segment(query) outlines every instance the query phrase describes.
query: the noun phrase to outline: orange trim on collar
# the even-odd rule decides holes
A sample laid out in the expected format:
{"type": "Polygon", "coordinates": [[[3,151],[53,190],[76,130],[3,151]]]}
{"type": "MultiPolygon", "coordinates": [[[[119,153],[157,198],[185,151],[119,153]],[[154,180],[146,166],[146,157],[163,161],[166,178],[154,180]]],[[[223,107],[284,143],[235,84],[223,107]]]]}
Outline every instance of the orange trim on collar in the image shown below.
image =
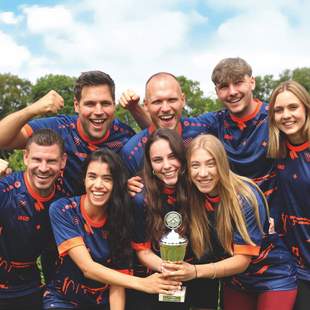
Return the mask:
{"type": "Polygon", "coordinates": [[[221,199],[219,196],[215,196],[213,197],[206,194],[206,196],[205,194],[207,200],[211,203],[218,203],[222,200],[221,199]]]}
{"type": "Polygon", "coordinates": [[[206,199],[205,202],[204,206],[207,211],[214,211],[215,210],[211,203],[206,199]]]}
{"type": "Polygon", "coordinates": [[[175,188],[164,187],[162,192],[165,194],[171,195],[174,194],[175,190],[175,188]]]}
{"type": "MultiPolygon", "coordinates": [[[[176,130],[177,128],[177,132],[181,137],[182,135],[182,127],[181,122],[178,122],[177,126],[176,130]]],[[[157,129],[153,123],[151,126],[149,126],[147,130],[148,130],[149,134],[151,134],[157,129]]]]}
{"type": "Polygon", "coordinates": [[[254,118],[258,113],[262,105],[262,102],[257,99],[253,99],[253,102],[257,103],[254,111],[250,114],[242,118],[239,118],[230,113],[230,116],[232,120],[236,123],[240,130],[242,130],[247,127],[246,126],[245,122],[246,122],[254,118]]]}
{"type": "Polygon", "coordinates": [[[40,203],[49,201],[50,200],[54,197],[55,193],[55,185],[53,185],[53,190],[51,194],[45,197],[41,196],[36,190],[32,188],[30,181],[26,172],[25,171],[23,176],[27,190],[33,199],[40,203]]]}
{"type": "Polygon", "coordinates": [[[77,130],[81,138],[86,142],[92,145],[96,145],[104,142],[109,138],[110,134],[110,129],[108,129],[103,137],[99,140],[92,140],[88,137],[84,131],[79,117],[77,120],[77,130]]]}
{"type": "Polygon", "coordinates": [[[93,220],[89,217],[85,208],[85,203],[86,195],[82,195],[84,196],[81,196],[80,205],[82,215],[85,220],[87,224],[88,225],[92,227],[97,228],[104,226],[107,221],[107,219],[105,216],[102,220],[98,221],[95,221],[93,220]]]}
{"type": "Polygon", "coordinates": [[[286,141],[286,145],[290,152],[289,153],[291,159],[295,159],[298,158],[298,154],[296,153],[306,150],[308,148],[310,148],[310,142],[308,141],[300,145],[296,146],[293,145],[288,142],[290,141],[286,141]]]}

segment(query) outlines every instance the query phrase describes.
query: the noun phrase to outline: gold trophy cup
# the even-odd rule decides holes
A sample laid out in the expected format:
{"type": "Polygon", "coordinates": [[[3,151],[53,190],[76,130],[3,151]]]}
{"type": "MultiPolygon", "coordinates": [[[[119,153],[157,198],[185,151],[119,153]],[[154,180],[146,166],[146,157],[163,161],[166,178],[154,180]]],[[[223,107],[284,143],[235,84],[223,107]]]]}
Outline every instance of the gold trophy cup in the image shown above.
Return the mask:
{"type": "MultiPolygon", "coordinates": [[[[160,253],[162,260],[172,262],[183,261],[186,253],[186,248],[188,243],[187,239],[179,235],[175,230],[181,226],[182,222],[182,215],[175,211],[171,211],[166,214],[164,220],[165,226],[171,230],[170,232],[162,237],[160,241],[160,253]]],[[[182,289],[177,291],[172,295],[159,294],[159,301],[170,302],[184,302],[186,289],[184,286],[182,289]]]]}

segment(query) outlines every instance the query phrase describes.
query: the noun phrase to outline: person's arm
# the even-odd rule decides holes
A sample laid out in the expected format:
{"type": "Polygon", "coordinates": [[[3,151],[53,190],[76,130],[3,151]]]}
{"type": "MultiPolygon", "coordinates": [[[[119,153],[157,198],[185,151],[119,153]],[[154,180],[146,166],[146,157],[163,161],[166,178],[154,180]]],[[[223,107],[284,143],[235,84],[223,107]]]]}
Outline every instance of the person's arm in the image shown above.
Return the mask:
{"type": "Polygon", "coordinates": [[[0,122],[0,149],[19,149],[24,148],[28,138],[27,132],[23,130],[23,126],[33,118],[42,115],[52,113],[56,113],[63,107],[64,103],[63,98],[55,91],[51,90],[51,91],[37,101],[28,106],[21,110],[10,114],[4,118],[0,122]]]}
{"type": "Polygon", "coordinates": [[[141,291],[148,293],[155,294],[157,293],[170,294],[175,290],[179,289],[180,283],[174,280],[167,279],[162,275],[157,273],[145,278],[141,278],[129,275],[116,271],[105,266],[95,262],[91,257],[85,245],[79,245],[68,250],[68,254],[70,257],[82,272],[85,277],[99,282],[107,284],[120,286],[141,291]]]}
{"type": "Polygon", "coordinates": [[[140,96],[135,93],[135,92],[131,90],[126,90],[122,95],[119,101],[119,103],[123,108],[128,110],[131,114],[141,129],[148,128],[151,124],[151,120],[146,110],[139,104],[140,98],[140,96]]]}
{"type": "Polygon", "coordinates": [[[154,271],[161,272],[162,270],[162,259],[158,256],[150,249],[144,249],[146,250],[142,250],[136,251],[137,256],[140,262],[145,266],[150,269],[154,271]]]}
{"type": "Polygon", "coordinates": [[[191,280],[197,278],[211,278],[209,279],[221,278],[230,276],[244,272],[248,267],[251,260],[251,255],[246,255],[238,254],[231,257],[222,260],[215,263],[211,263],[198,265],[193,265],[186,262],[174,263],[167,262],[163,262],[164,274],[165,275],[177,281],[186,281],[191,280]]]}
{"type": "Polygon", "coordinates": [[[124,310],[125,308],[125,297],[126,297],[124,288],[119,286],[111,285],[109,291],[109,296],[110,310],[124,310]]]}

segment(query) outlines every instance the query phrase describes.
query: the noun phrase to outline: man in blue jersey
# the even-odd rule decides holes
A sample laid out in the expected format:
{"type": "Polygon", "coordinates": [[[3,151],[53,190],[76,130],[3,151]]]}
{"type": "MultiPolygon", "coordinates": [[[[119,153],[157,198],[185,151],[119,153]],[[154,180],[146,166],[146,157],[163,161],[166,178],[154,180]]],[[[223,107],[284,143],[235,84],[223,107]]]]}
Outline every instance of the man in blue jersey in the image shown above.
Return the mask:
{"type": "MultiPolygon", "coordinates": [[[[79,114],[73,116],[63,115],[58,115],[54,117],[36,118],[32,118],[50,113],[57,113],[63,106],[63,99],[57,92],[51,91],[46,95],[34,103],[21,110],[9,115],[0,122],[0,148],[5,149],[24,148],[27,140],[34,132],[41,128],[50,128],[54,130],[64,139],[66,151],[68,155],[68,160],[67,165],[64,171],[64,188],[67,193],[71,195],[77,195],[84,191],[81,175],[81,168],[84,160],[90,152],[101,147],[107,147],[118,152],[127,141],[135,133],[130,127],[115,119],[115,86],[114,82],[108,74],[100,71],[89,71],[81,74],[77,80],[74,91],[74,104],[75,112],[79,114]]],[[[132,109],[143,110],[138,105],[132,109]]]]}
{"type": "Polygon", "coordinates": [[[41,309],[42,287],[39,270],[36,264],[37,259],[53,240],[48,215],[49,204],[62,196],[59,186],[56,186],[56,181],[66,162],[66,157],[63,140],[56,133],[49,129],[42,129],[37,132],[28,140],[24,154],[25,172],[16,172],[0,180],[0,309],[16,309],[41,309]]]}
{"type": "MultiPolygon", "coordinates": [[[[163,128],[176,129],[187,145],[192,139],[206,130],[205,125],[195,118],[183,118],[182,113],[185,103],[185,97],[181,89],[180,85],[175,76],[170,73],[164,72],[160,72],[151,76],[146,83],[144,105],[151,119],[151,125],[131,138],[121,151],[121,155],[128,169],[131,176],[136,175],[141,169],[143,165],[144,146],[150,134],[158,128],[163,128]]],[[[121,96],[120,103],[124,106],[130,106],[137,105],[140,99],[133,91],[127,91],[121,96]]]]}

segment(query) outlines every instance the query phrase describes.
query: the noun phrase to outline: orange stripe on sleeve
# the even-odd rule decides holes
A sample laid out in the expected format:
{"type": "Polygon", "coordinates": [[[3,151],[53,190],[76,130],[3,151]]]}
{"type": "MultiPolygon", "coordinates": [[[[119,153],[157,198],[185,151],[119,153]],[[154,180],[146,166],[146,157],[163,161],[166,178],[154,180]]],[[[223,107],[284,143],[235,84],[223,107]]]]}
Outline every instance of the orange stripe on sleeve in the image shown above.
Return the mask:
{"type": "Polygon", "coordinates": [[[121,273],[128,274],[128,275],[132,275],[133,274],[133,270],[129,269],[122,269],[118,270],[115,270],[121,273]]]}
{"type": "Polygon", "coordinates": [[[85,245],[85,244],[82,237],[78,236],[67,240],[61,243],[58,247],[58,251],[60,256],[64,256],[66,255],[68,250],[72,249],[74,247],[78,246],[85,245]]]}
{"type": "Polygon", "coordinates": [[[131,247],[136,251],[146,250],[151,248],[151,242],[139,243],[131,242],[131,247]]]}
{"type": "Polygon", "coordinates": [[[28,124],[27,124],[23,126],[21,130],[24,135],[25,132],[26,136],[30,137],[31,135],[32,137],[33,131],[30,125],[28,124]]]}
{"type": "Polygon", "coordinates": [[[233,250],[234,254],[241,254],[254,256],[258,256],[260,251],[260,246],[244,245],[234,244],[233,246],[233,250]]]}

